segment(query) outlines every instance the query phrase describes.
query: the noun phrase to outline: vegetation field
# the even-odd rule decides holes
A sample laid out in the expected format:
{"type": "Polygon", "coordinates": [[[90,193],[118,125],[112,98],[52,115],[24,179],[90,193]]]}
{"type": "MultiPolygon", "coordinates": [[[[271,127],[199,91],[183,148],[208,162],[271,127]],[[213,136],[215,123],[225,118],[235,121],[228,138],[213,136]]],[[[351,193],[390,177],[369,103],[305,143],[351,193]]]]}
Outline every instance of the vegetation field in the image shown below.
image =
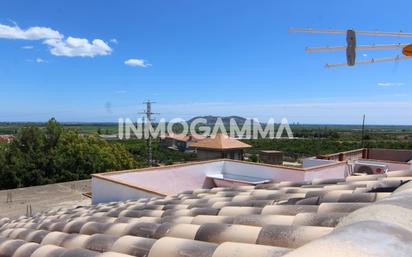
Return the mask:
{"type": "MultiPolygon", "coordinates": [[[[46,184],[90,178],[90,174],[100,172],[144,167],[148,166],[146,142],[138,139],[126,140],[104,140],[100,135],[117,133],[118,125],[113,123],[59,123],[52,118],[48,123],[0,123],[0,134],[13,134],[16,138],[9,143],[0,143],[0,189],[5,189],[46,184]]],[[[366,126],[362,137],[362,127],[357,125],[299,125],[295,124],[291,126],[295,139],[267,139],[243,140],[253,146],[248,152],[254,161],[259,150],[267,149],[283,151],[287,161],[298,161],[302,158],[319,154],[326,154],[366,147],[408,149],[412,149],[412,126],[366,126]]],[[[164,165],[195,160],[196,156],[192,153],[184,153],[170,150],[162,146],[158,140],[154,140],[152,145],[154,162],[159,165],[164,165]]]]}
{"type": "MultiPolygon", "coordinates": [[[[80,134],[95,134],[99,132],[102,134],[112,134],[117,133],[118,129],[117,123],[60,123],[64,128],[77,130],[80,134]]],[[[35,126],[39,128],[45,128],[47,124],[43,122],[44,123],[38,123],[32,122],[28,123],[24,122],[0,122],[0,134],[17,134],[18,130],[26,126],[35,126]]]]}

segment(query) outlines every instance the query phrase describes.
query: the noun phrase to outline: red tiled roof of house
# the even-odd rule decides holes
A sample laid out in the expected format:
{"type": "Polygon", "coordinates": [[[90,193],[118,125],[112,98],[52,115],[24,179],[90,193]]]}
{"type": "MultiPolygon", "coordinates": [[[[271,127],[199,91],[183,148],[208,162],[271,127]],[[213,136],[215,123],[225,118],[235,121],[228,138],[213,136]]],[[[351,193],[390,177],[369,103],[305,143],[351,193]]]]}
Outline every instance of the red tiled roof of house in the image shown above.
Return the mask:
{"type": "Polygon", "coordinates": [[[169,138],[174,139],[179,141],[183,141],[186,142],[191,141],[195,142],[200,141],[205,139],[207,138],[199,135],[194,135],[176,134],[169,134],[164,138],[169,138]]]}
{"type": "Polygon", "coordinates": [[[240,149],[249,148],[252,146],[238,140],[219,133],[219,134],[214,135],[209,138],[203,140],[196,143],[194,143],[189,147],[194,148],[199,148],[212,149],[221,150],[236,149],[240,149]]]}
{"type": "Polygon", "coordinates": [[[13,135],[0,135],[0,142],[9,142],[14,139],[15,139],[15,136],[13,135]]]}

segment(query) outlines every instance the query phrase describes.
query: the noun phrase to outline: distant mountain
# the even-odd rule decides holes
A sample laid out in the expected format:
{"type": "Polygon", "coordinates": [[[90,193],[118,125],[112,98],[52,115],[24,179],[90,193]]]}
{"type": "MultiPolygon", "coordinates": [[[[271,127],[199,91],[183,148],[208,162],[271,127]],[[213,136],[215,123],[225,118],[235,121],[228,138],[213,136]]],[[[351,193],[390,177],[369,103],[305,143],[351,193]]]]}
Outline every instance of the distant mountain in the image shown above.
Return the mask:
{"type": "Polygon", "coordinates": [[[219,117],[220,118],[221,118],[223,122],[224,125],[229,125],[231,119],[234,119],[238,125],[243,125],[245,122],[246,120],[247,119],[239,116],[215,116],[209,115],[207,116],[197,116],[192,118],[187,122],[191,123],[196,119],[201,118],[206,119],[207,122],[206,125],[214,125],[219,117]]]}

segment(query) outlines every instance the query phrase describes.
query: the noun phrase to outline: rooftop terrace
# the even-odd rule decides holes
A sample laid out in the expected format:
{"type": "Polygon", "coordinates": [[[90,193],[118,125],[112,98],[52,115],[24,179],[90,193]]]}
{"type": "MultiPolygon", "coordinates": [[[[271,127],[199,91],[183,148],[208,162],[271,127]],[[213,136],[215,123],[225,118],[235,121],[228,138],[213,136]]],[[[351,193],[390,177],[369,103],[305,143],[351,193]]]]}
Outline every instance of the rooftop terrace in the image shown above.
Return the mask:
{"type": "Polygon", "coordinates": [[[346,162],[329,161],[326,163],[322,162],[307,168],[301,168],[289,167],[278,165],[260,164],[242,161],[238,161],[227,159],[211,160],[213,161],[194,162],[168,166],[143,169],[120,171],[98,174],[94,174],[92,180],[92,187],[93,203],[98,203],[134,199],[144,197],[165,196],[179,193],[183,191],[202,188],[207,189],[218,186],[253,185],[270,182],[291,181],[301,181],[310,180],[314,178],[345,178],[348,174],[348,167],[346,162]]]}

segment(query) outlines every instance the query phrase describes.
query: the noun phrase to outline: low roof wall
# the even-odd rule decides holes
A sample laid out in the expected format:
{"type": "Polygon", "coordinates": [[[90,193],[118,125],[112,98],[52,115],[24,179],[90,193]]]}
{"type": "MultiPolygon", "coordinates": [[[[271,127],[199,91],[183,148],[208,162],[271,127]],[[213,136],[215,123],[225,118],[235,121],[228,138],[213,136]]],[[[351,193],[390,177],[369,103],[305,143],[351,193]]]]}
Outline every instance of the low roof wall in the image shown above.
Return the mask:
{"type": "MultiPolygon", "coordinates": [[[[230,174],[242,176],[248,176],[265,179],[273,181],[302,181],[317,178],[342,178],[347,176],[347,165],[343,162],[339,162],[307,168],[300,168],[288,167],[277,165],[264,164],[224,159],[210,161],[196,162],[160,167],[110,172],[107,173],[93,174],[92,178],[94,182],[92,190],[94,199],[95,194],[101,194],[102,190],[97,187],[108,187],[108,183],[116,184],[116,192],[119,191],[118,185],[129,188],[127,190],[134,189],[150,195],[170,195],[179,193],[183,191],[192,190],[206,187],[206,176],[213,174],[230,174]],[[100,181],[105,183],[95,183],[100,181]]],[[[125,199],[116,199],[119,200],[127,200],[125,199]]]]}

